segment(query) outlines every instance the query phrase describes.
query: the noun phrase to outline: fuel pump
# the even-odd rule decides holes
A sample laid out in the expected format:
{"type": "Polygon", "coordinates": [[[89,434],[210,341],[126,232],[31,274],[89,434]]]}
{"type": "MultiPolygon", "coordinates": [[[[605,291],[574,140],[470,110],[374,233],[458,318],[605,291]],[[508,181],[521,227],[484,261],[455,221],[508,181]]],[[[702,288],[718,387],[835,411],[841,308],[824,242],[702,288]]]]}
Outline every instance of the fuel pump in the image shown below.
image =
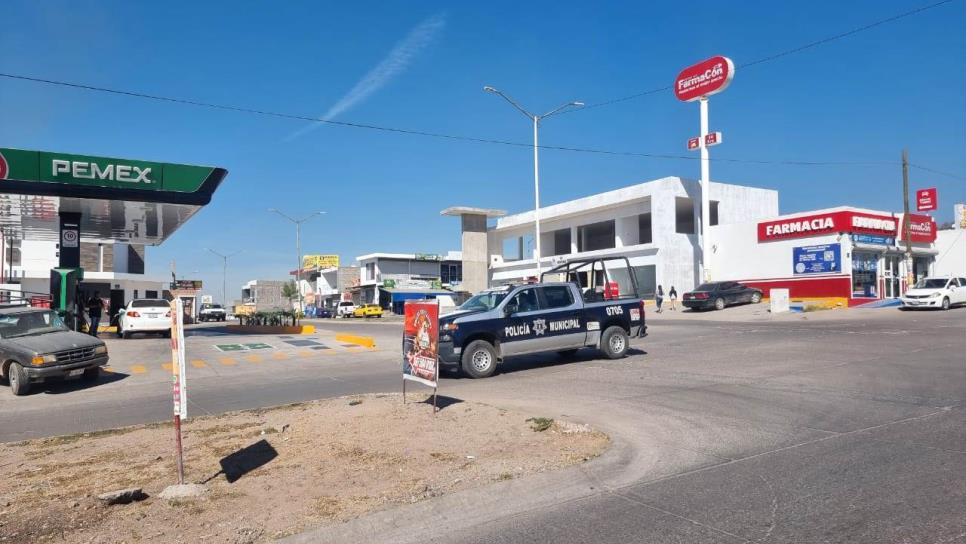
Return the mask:
{"type": "Polygon", "coordinates": [[[50,279],[50,291],[52,303],[52,309],[56,310],[69,328],[73,330],[79,330],[81,325],[83,310],[83,301],[79,300],[79,284],[83,279],[83,268],[56,268],[51,270],[50,279]]]}

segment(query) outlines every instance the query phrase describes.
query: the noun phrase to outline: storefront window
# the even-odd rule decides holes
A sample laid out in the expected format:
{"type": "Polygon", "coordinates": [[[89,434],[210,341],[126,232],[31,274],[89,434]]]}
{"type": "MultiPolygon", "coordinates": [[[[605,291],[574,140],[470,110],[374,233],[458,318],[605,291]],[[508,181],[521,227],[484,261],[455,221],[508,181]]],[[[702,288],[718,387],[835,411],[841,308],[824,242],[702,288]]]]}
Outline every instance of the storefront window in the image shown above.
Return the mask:
{"type": "Polygon", "coordinates": [[[853,252],[852,259],[852,296],[856,298],[878,298],[877,290],[878,268],[878,255],[874,253],[860,252],[853,252]]]}

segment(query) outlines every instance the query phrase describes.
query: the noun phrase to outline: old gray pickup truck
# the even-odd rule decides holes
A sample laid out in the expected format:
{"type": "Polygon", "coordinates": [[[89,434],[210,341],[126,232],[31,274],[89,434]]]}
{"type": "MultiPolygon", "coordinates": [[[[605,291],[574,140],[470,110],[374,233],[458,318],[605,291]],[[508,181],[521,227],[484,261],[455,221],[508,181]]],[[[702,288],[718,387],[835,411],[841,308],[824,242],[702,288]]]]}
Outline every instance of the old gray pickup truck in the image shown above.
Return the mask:
{"type": "Polygon", "coordinates": [[[96,380],[102,367],[108,363],[107,348],[103,341],[91,336],[69,330],[56,312],[48,309],[28,307],[0,308],[0,377],[7,380],[14,395],[23,395],[29,392],[31,383],[47,379],[81,375],[84,380],[96,380]]]}

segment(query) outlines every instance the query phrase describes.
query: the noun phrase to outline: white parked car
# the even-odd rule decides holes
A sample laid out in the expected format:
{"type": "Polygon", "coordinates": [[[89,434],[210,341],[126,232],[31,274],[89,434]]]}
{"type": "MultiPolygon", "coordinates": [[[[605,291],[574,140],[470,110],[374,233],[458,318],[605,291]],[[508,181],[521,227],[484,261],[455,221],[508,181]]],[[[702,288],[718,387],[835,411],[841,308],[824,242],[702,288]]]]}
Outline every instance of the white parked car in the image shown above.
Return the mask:
{"type": "Polygon", "coordinates": [[[935,308],[947,310],[952,306],[959,304],[966,304],[966,278],[946,277],[930,277],[919,280],[913,288],[906,291],[901,298],[902,308],[935,308]]]}
{"type": "Polygon", "coordinates": [[[130,302],[119,313],[117,335],[122,338],[129,338],[131,334],[142,332],[162,333],[164,337],[169,337],[171,333],[171,316],[170,303],[162,299],[138,299],[130,302]]]}
{"type": "Polygon", "coordinates": [[[353,302],[349,301],[340,301],[336,309],[335,316],[338,317],[348,318],[352,317],[356,307],[353,302]]]}

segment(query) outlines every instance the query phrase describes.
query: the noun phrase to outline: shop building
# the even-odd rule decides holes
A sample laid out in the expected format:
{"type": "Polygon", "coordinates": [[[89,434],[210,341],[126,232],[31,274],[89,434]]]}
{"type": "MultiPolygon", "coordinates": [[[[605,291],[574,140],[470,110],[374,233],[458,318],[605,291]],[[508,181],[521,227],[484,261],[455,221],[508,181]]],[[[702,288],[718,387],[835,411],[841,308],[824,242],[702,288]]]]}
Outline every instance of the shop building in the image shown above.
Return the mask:
{"type": "Polygon", "coordinates": [[[283,287],[287,282],[279,280],[252,280],[244,284],[241,291],[241,300],[236,302],[234,309],[235,314],[242,315],[265,311],[293,310],[292,301],[288,300],[282,295],[283,287]]]}
{"type": "MultiPolygon", "coordinates": [[[[668,177],[541,208],[541,269],[546,270],[565,259],[627,257],[635,271],[642,296],[651,297],[659,283],[667,290],[673,285],[680,293],[693,288],[698,279],[700,212],[700,188],[697,181],[678,177],[668,177]]],[[[533,235],[535,219],[533,211],[499,217],[500,211],[458,207],[444,210],[442,214],[463,216],[463,253],[468,253],[467,243],[479,244],[478,239],[466,237],[467,214],[483,217],[496,217],[485,238],[488,263],[484,264],[490,285],[524,282],[538,275],[533,235]]],[[[710,183],[711,225],[744,223],[778,215],[778,192],[773,190],[721,183],[710,183]]]]}
{"type": "Polygon", "coordinates": [[[340,300],[351,300],[351,289],[359,285],[360,268],[355,266],[335,266],[324,268],[310,268],[302,270],[303,286],[303,294],[307,305],[314,305],[320,308],[334,309],[340,300]]]}
{"type": "Polygon", "coordinates": [[[853,306],[878,300],[898,298],[907,288],[907,274],[918,280],[932,273],[938,251],[935,246],[937,225],[929,216],[909,214],[912,252],[911,269],[907,269],[904,218],[903,214],[849,207],[837,207],[828,209],[778,216],[759,221],[720,225],[711,228],[712,250],[710,260],[714,280],[736,281],[762,290],[767,298],[771,289],[788,289],[792,300],[823,299],[843,305],[853,306]]]}
{"type": "Polygon", "coordinates": [[[352,289],[352,300],[357,304],[378,304],[385,309],[402,314],[405,300],[432,298],[452,295],[462,286],[463,266],[461,253],[451,251],[444,255],[436,254],[421,254],[373,253],[357,257],[360,276],[358,285],[352,289]]]}

